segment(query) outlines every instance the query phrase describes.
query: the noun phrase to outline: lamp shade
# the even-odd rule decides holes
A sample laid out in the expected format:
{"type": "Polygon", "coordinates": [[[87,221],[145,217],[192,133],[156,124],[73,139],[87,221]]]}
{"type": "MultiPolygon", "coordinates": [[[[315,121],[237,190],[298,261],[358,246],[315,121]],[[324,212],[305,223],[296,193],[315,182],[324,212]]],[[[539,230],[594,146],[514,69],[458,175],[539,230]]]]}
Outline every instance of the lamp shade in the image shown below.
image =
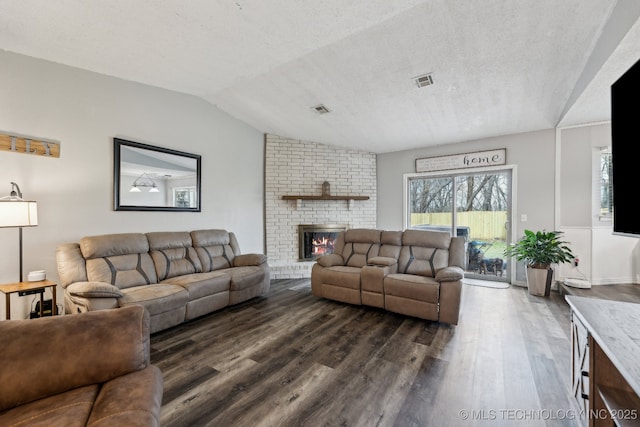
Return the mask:
{"type": "Polygon", "coordinates": [[[38,225],[37,212],[37,202],[33,201],[17,200],[8,199],[10,200],[0,200],[0,228],[13,227],[25,227],[36,226],[38,225]]]}

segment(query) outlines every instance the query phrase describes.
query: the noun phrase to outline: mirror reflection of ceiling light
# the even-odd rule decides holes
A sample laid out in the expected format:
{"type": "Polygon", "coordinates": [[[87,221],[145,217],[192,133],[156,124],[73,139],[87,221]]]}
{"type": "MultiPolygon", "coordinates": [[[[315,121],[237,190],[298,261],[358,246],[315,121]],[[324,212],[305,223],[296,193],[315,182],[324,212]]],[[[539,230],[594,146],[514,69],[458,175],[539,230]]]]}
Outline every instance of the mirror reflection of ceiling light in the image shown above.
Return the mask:
{"type": "Polygon", "coordinates": [[[159,192],[157,185],[153,179],[151,175],[145,172],[138,177],[132,184],[129,192],[141,192],[141,188],[149,188],[149,192],[159,192]]]}

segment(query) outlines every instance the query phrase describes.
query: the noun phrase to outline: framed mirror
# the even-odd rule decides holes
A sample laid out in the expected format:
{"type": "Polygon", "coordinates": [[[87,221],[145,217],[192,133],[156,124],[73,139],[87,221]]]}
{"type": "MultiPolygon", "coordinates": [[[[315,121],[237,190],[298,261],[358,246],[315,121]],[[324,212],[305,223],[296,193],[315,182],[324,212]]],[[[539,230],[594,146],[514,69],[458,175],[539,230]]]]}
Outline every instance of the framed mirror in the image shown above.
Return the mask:
{"type": "Polygon", "coordinates": [[[201,156],[174,150],[126,140],[114,137],[114,210],[119,211],[154,211],[201,212],[201,156]]]}

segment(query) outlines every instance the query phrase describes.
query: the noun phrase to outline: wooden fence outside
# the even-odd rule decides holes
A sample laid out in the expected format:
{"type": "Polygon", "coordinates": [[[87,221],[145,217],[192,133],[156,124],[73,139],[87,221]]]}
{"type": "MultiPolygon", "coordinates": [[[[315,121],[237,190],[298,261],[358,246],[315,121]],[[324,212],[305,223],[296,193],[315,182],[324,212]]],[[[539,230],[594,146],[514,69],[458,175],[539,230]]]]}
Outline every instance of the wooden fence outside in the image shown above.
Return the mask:
{"type": "MultiPolygon", "coordinates": [[[[470,228],[469,240],[506,240],[506,232],[505,225],[507,221],[507,211],[472,211],[470,212],[457,212],[457,226],[465,226],[470,228]]],[[[451,225],[452,214],[446,212],[442,213],[411,213],[411,225],[425,225],[444,226],[451,225]]]]}

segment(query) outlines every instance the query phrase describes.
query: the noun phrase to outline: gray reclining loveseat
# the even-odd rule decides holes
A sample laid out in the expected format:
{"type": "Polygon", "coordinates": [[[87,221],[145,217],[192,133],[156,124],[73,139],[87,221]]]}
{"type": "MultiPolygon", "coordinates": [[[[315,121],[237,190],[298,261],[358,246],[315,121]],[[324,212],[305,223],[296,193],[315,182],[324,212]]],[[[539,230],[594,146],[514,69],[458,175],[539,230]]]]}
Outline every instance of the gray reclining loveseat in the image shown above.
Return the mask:
{"type": "Polygon", "coordinates": [[[405,315],[452,324],[458,324],[465,260],[465,245],[463,237],[452,237],[446,232],[416,230],[386,231],[371,229],[351,229],[339,234],[335,243],[333,253],[319,257],[313,267],[311,279],[312,292],[316,296],[353,304],[374,306],[405,315]]]}

